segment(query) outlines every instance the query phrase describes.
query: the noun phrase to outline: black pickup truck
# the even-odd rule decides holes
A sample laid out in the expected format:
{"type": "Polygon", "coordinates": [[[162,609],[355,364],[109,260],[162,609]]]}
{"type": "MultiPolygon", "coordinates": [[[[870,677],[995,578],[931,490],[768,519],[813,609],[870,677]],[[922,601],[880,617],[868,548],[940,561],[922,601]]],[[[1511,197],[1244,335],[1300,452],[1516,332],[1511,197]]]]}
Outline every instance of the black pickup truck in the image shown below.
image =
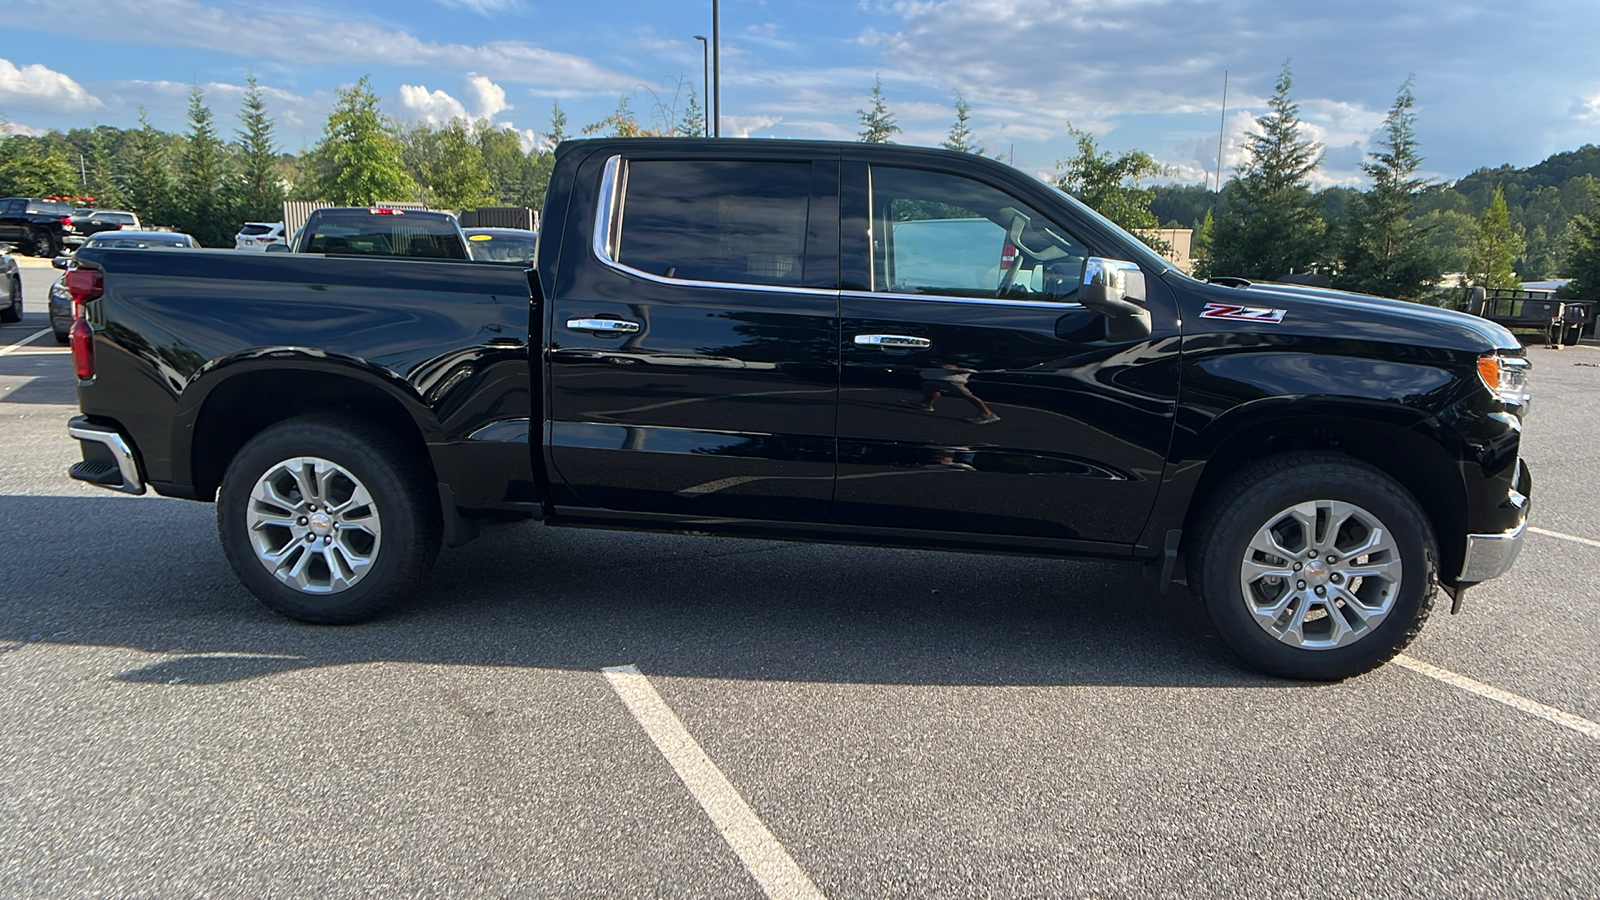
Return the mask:
{"type": "Polygon", "coordinates": [[[939,150],[817,142],[628,139],[568,142],[558,149],[534,270],[470,262],[345,258],[312,254],[83,250],[68,278],[78,312],[72,335],[82,414],[69,424],[83,451],[71,476],[120,490],[216,502],[221,543],[242,582],[269,607],[305,622],[344,623],[370,618],[420,583],[439,551],[495,520],[538,519],[548,524],[1146,562],[1160,587],[1185,580],[1229,646],[1256,668],[1297,678],[1338,679],[1382,664],[1417,634],[1441,585],[1458,604],[1466,588],[1509,569],[1525,527],[1532,482],[1517,450],[1527,405],[1525,352],[1505,329],[1464,314],[1299,286],[1196,282],[1082,204],[999,162],[939,150]]]}

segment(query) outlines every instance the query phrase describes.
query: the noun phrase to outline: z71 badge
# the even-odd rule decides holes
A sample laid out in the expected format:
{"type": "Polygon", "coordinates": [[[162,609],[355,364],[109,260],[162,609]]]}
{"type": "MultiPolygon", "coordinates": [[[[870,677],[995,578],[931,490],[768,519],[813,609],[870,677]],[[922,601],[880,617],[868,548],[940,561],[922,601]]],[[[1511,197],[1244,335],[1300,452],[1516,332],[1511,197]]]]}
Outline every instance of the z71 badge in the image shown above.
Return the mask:
{"type": "Polygon", "coordinates": [[[1256,307],[1218,303],[1208,303],[1201,313],[1201,317],[1208,318],[1257,321],[1272,323],[1281,323],[1286,313],[1285,309],[1256,307]]]}

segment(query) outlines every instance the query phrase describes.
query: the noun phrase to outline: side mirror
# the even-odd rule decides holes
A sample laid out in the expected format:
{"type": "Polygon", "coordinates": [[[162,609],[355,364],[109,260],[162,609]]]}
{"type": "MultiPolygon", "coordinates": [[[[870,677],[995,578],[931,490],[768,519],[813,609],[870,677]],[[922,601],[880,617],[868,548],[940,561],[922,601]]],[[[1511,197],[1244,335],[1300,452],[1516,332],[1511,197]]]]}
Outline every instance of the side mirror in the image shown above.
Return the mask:
{"type": "Polygon", "coordinates": [[[279,252],[290,252],[289,246],[285,243],[284,242],[268,244],[264,251],[270,253],[279,252]]]}
{"type": "Polygon", "coordinates": [[[52,259],[51,263],[54,268],[63,270],[67,269],[70,261],[70,258],[63,256],[57,256],[52,259]]]}
{"type": "Polygon", "coordinates": [[[1121,260],[1092,257],[1085,261],[1082,280],[1077,296],[1079,303],[1107,318],[1106,338],[1115,342],[1136,340],[1151,335],[1153,328],[1150,312],[1136,302],[1144,299],[1145,288],[1143,271],[1134,263],[1121,260]]]}

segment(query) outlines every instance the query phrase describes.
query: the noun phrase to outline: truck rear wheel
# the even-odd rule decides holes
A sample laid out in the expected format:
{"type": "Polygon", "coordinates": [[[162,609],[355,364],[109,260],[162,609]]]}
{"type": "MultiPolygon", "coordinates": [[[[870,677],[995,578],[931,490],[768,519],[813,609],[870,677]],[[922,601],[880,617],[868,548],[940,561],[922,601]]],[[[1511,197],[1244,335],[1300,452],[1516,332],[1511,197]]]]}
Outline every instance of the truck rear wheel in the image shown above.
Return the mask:
{"type": "Polygon", "coordinates": [[[240,449],[225,473],[218,497],[218,531],[227,557],[241,581],[264,605],[290,618],[316,624],[347,624],[375,618],[417,587],[432,566],[440,546],[441,521],[432,484],[411,450],[379,425],[343,417],[316,415],[289,419],[260,432],[240,449]]]}
{"type": "Polygon", "coordinates": [[[1292,453],[1266,458],[1229,478],[1207,505],[1189,563],[1197,576],[1191,582],[1223,641],[1250,666],[1271,674],[1307,680],[1337,680],[1363,673],[1393,658],[1416,636],[1430,612],[1436,588],[1437,543],[1428,519],[1410,494],[1381,471],[1336,453],[1292,453]]]}

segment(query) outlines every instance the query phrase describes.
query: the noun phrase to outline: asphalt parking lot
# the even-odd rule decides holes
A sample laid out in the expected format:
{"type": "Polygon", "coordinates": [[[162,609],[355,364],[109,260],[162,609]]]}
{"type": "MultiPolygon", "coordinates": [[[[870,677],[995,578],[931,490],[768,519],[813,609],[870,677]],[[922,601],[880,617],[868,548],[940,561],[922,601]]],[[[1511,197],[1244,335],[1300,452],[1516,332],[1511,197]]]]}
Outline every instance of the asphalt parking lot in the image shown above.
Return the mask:
{"type": "Polygon", "coordinates": [[[0,330],[0,896],[459,897],[1122,897],[1600,896],[1600,466],[1600,346],[1533,351],[1535,404],[1523,453],[1534,473],[1535,526],[1511,575],[1473,590],[1458,617],[1441,608],[1401,663],[1335,686],[1290,683],[1238,670],[1185,597],[1156,595],[1131,566],[513,527],[443,555],[421,601],[371,626],[320,629],[275,618],[247,595],[226,566],[207,505],[91,489],[64,476],[77,451],[64,426],[75,408],[70,360],[43,329],[50,268],[28,267],[25,321],[0,330]]]}

